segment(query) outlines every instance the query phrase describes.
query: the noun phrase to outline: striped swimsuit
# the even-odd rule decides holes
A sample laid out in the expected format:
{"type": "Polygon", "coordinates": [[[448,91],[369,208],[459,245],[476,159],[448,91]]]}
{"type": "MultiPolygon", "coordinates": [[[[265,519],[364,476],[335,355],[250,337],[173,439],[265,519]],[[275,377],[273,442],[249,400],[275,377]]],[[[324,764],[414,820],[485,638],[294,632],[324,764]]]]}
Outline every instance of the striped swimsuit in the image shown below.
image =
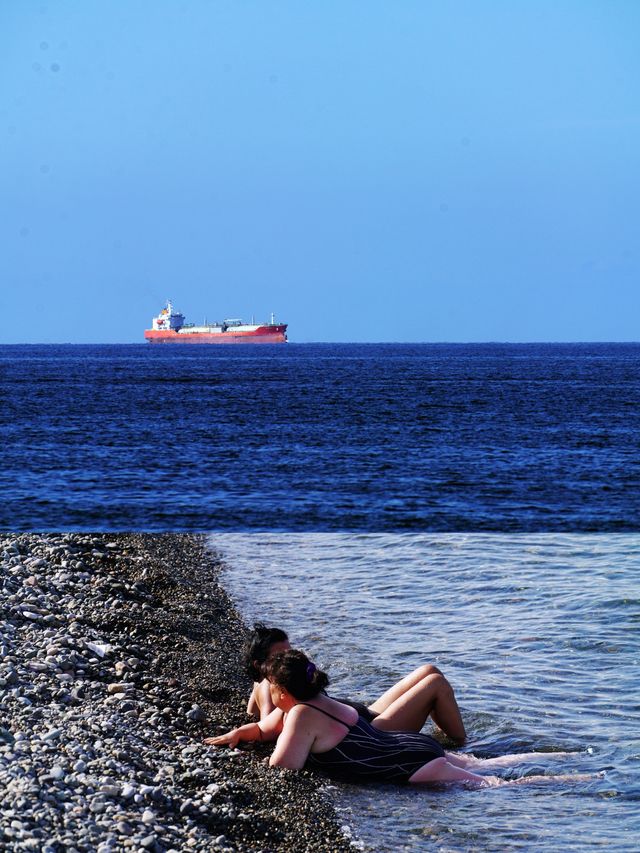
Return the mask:
{"type": "Polygon", "coordinates": [[[350,726],[326,711],[308,703],[300,703],[319,711],[347,728],[347,734],[336,746],[326,752],[309,754],[305,768],[319,770],[334,778],[367,781],[392,782],[407,782],[418,769],[431,761],[444,756],[444,750],[436,740],[426,734],[410,732],[390,732],[377,729],[359,715],[357,722],[350,726]]]}

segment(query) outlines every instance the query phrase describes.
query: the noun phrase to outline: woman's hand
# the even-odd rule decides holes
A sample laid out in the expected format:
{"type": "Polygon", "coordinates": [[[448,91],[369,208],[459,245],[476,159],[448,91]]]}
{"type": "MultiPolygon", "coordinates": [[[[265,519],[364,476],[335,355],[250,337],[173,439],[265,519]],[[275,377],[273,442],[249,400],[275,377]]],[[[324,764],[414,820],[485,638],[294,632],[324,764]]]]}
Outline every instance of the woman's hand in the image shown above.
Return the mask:
{"type": "Polygon", "coordinates": [[[203,742],[206,745],[210,745],[219,746],[226,745],[232,748],[236,747],[240,740],[240,730],[236,728],[224,734],[217,736],[205,738],[203,742]]]}

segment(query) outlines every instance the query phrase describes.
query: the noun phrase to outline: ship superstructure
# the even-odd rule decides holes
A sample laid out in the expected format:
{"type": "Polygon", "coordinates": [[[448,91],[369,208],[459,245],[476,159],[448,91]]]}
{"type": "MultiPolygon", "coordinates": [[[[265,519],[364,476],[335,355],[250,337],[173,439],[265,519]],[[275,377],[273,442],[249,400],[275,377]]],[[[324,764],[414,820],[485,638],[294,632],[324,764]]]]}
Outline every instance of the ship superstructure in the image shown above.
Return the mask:
{"type": "Polygon", "coordinates": [[[144,331],[145,339],[151,343],[282,343],[287,341],[287,324],[277,323],[273,313],[269,322],[258,324],[253,323],[247,324],[239,319],[226,319],[220,322],[206,323],[200,326],[186,323],[184,315],[174,309],[171,301],[167,300],[166,306],[152,321],[152,328],[144,331]]]}

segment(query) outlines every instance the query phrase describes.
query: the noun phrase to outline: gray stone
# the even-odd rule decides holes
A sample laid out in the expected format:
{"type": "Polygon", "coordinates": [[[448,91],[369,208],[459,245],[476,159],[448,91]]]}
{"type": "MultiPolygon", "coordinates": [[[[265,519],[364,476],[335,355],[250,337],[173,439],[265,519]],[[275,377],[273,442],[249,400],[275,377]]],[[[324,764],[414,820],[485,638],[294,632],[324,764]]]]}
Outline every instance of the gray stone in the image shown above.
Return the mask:
{"type": "Polygon", "coordinates": [[[58,739],[62,733],[61,729],[57,728],[49,729],[45,734],[42,735],[42,740],[47,741],[52,741],[58,739]]]}
{"type": "Polygon", "coordinates": [[[188,719],[197,722],[202,722],[206,721],[207,717],[205,713],[199,705],[195,704],[192,708],[187,714],[188,719]]]}

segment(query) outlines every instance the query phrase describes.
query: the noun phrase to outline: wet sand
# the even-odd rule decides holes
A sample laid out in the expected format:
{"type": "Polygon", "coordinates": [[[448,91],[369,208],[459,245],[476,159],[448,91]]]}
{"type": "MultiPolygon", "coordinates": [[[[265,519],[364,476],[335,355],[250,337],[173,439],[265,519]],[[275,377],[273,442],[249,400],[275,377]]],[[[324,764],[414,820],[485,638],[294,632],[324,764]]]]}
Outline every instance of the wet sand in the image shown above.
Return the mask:
{"type": "Polygon", "coordinates": [[[246,721],[244,710],[250,684],[240,665],[247,629],[218,580],[219,567],[205,549],[204,536],[164,534],[1,534],[2,619],[0,632],[0,845],[5,850],[72,851],[146,850],[159,851],[236,849],[241,850],[339,851],[353,849],[316,777],[309,773],[269,769],[264,762],[269,747],[247,746],[238,751],[203,746],[202,738],[246,721]]]}

